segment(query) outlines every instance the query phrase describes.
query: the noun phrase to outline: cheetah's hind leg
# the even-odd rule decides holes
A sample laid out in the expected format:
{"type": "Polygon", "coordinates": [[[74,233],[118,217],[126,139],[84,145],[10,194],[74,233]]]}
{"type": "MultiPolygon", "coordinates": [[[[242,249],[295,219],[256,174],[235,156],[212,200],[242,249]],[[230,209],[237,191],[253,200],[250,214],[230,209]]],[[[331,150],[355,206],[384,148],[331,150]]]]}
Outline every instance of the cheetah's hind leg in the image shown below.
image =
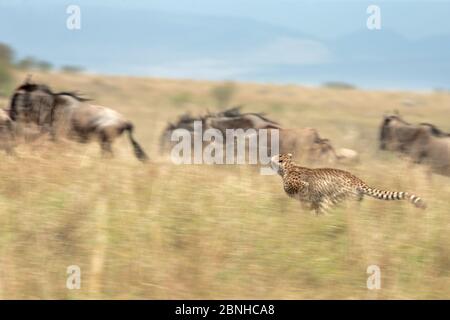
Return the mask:
{"type": "Polygon", "coordinates": [[[357,191],[357,193],[355,195],[356,199],[359,203],[363,200],[364,196],[364,193],[361,191],[357,191]]]}
{"type": "Polygon", "coordinates": [[[308,203],[303,201],[300,201],[300,204],[302,211],[307,211],[311,209],[311,204],[308,203]]]}
{"type": "Polygon", "coordinates": [[[310,210],[314,210],[315,211],[315,215],[318,216],[325,213],[326,207],[321,201],[311,202],[310,210]]]}

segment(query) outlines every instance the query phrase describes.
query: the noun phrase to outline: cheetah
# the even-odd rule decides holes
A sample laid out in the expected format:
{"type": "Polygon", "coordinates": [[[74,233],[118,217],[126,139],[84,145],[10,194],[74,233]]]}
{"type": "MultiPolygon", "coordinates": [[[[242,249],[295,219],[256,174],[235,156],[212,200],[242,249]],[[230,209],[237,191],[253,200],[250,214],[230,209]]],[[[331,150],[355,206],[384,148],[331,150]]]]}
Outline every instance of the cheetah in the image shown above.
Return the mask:
{"type": "Polygon", "coordinates": [[[292,153],[277,155],[271,158],[271,165],[283,179],[283,187],[288,196],[297,199],[304,205],[317,214],[323,213],[326,209],[339,203],[347,198],[352,197],[362,201],[364,194],[378,199],[387,200],[408,200],[417,207],[424,209],[426,208],[425,202],[419,197],[411,193],[403,192],[383,191],[370,187],[359,178],[346,171],[337,169],[323,168],[313,169],[299,166],[294,163],[292,159],[292,153]]]}

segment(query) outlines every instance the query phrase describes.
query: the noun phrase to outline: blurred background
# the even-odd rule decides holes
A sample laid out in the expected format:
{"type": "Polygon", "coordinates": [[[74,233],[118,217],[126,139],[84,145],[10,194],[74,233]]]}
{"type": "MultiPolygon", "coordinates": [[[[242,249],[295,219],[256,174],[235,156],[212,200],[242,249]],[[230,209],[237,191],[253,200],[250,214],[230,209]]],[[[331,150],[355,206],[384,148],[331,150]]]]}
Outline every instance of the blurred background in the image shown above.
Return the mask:
{"type": "Polygon", "coordinates": [[[101,159],[98,144],[54,143],[43,141],[16,146],[16,158],[0,153],[0,299],[217,299],[221,298],[290,299],[450,299],[450,177],[436,174],[430,176],[424,166],[412,164],[394,153],[379,150],[378,136],[383,114],[397,110],[409,123],[430,122],[449,133],[450,87],[450,1],[377,1],[381,11],[381,30],[367,29],[367,7],[373,3],[365,1],[206,1],[52,1],[0,1],[0,107],[7,108],[13,90],[30,74],[34,81],[50,85],[56,91],[76,91],[123,114],[134,123],[137,138],[151,158],[150,164],[138,164],[125,138],[114,145],[115,159],[101,159]],[[334,165],[355,173],[369,184],[380,188],[415,192],[427,201],[429,209],[420,212],[407,203],[367,199],[360,204],[348,204],[320,217],[313,216],[284,194],[279,176],[262,176],[255,166],[174,165],[159,147],[159,139],[165,127],[185,112],[196,116],[241,104],[244,112],[262,112],[286,128],[315,128],[336,147],[346,147],[358,151],[360,162],[334,165]],[[368,290],[366,269],[372,264],[381,268],[381,290],[368,290]],[[68,265],[81,267],[81,289],[70,290],[66,287],[68,265]],[[69,5],[78,5],[81,10],[81,29],[71,30],[66,27],[69,5]]]}
{"type": "Polygon", "coordinates": [[[285,83],[319,84],[332,81],[341,81],[362,87],[379,88],[403,88],[424,89],[449,87],[450,58],[450,1],[381,1],[374,3],[367,1],[299,1],[289,0],[210,1],[206,0],[178,1],[95,1],[81,0],[77,2],[48,0],[38,1],[0,1],[0,36],[2,41],[16,50],[17,58],[27,64],[27,58],[48,61],[53,67],[78,66],[90,72],[193,79],[232,80],[285,83]],[[82,29],[73,31],[65,28],[67,16],[66,9],[71,4],[80,6],[82,13],[82,29]],[[366,25],[369,14],[365,11],[373,3],[381,8],[381,30],[369,30],[366,25]]]}

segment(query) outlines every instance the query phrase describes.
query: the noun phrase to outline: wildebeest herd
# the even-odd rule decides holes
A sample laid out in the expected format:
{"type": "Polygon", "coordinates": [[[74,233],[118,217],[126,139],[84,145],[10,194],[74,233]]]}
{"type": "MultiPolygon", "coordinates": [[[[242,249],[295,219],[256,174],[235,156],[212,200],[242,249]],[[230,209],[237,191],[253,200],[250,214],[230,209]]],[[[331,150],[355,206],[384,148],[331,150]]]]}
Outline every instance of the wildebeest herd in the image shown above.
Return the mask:
{"type": "MultiPolygon", "coordinates": [[[[37,128],[39,136],[47,136],[54,141],[65,137],[84,143],[95,139],[99,142],[103,155],[108,156],[112,155],[112,142],[126,131],[136,157],[141,161],[147,161],[148,157],[133,135],[133,124],[118,112],[106,107],[92,104],[90,100],[72,92],[54,92],[48,85],[32,83],[28,80],[13,91],[8,108],[0,111],[0,148],[13,155],[18,138],[30,126],[37,128]]],[[[160,150],[168,152],[174,144],[171,138],[175,129],[185,129],[195,136],[194,122],[199,121],[204,129],[213,128],[225,133],[228,129],[254,129],[279,130],[279,154],[293,154],[297,160],[313,164],[334,163],[342,161],[357,161],[358,153],[352,149],[341,148],[336,150],[328,139],[322,138],[315,128],[285,128],[277,122],[260,113],[242,113],[238,106],[224,111],[196,116],[184,113],[176,122],[168,124],[160,138],[160,150]]],[[[434,172],[450,176],[450,135],[428,123],[410,124],[397,115],[383,117],[379,135],[380,149],[394,151],[404,154],[414,162],[427,165],[434,172]]],[[[391,199],[404,197],[406,193],[390,193],[387,197],[391,199]]],[[[374,196],[383,198],[384,194],[374,196]]]]}
{"type": "MultiPolygon", "coordinates": [[[[12,95],[7,109],[0,109],[0,148],[10,154],[14,154],[17,138],[29,125],[37,126],[40,135],[48,135],[52,141],[65,137],[84,143],[93,140],[97,140],[104,155],[112,155],[112,142],[126,131],[135,155],[141,161],[149,160],[146,153],[133,136],[133,124],[118,112],[106,107],[92,104],[90,100],[72,92],[55,92],[47,85],[33,83],[28,80],[16,88],[12,95]]],[[[174,143],[171,139],[172,132],[177,129],[186,129],[194,134],[193,125],[195,121],[201,121],[203,128],[216,128],[224,133],[228,129],[256,129],[279,130],[279,153],[291,153],[299,160],[315,163],[333,163],[358,159],[358,152],[345,148],[335,149],[329,139],[322,138],[315,128],[285,128],[277,122],[260,113],[255,112],[243,113],[238,106],[224,111],[213,113],[209,112],[198,116],[187,114],[182,115],[174,122],[167,125],[160,138],[160,149],[167,152],[174,143]]],[[[383,118],[379,134],[380,149],[398,152],[408,157],[415,163],[426,164],[434,172],[450,176],[450,135],[430,123],[411,124],[402,119],[399,115],[390,115],[383,118]]]]}
{"type": "MultiPolygon", "coordinates": [[[[160,139],[160,144],[162,152],[167,152],[172,147],[174,143],[171,139],[172,133],[178,129],[185,129],[189,131],[191,135],[195,135],[194,126],[194,121],[199,121],[204,129],[213,128],[219,130],[224,136],[227,129],[241,129],[245,130],[252,129],[267,129],[269,138],[271,130],[278,130],[279,134],[279,153],[293,153],[297,160],[301,160],[310,163],[334,163],[338,161],[356,161],[359,155],[354,150],[343,148],[335,150],[330,141],[321,137],[316,129],[312,128],[284,128],[277,122],[268,118],[264,114],[258,113],[241,113],[240,107],[236,107],[217,113],[206,113],[205,115],[193,116],[188,113],[181,115],[175,123],[168,123],[160,139]]],[[[270,140],[268,144],[270,147],[270,140]]]]}
{"type": "MultiPolygon", "coordinates": [[[[148,158],[145,152],[133,137],[133,124],[116,111],[103,106],[90,104],[88,99],[82,97],[72,92],[54,92],[46,85],[27,82],[15,89],[10,102],[9,109],[3,112],[2,125],[2,134],[13,138],[16,132],[29,125],[37,125],[41,134],[48,134],[53,141],[63,137],[77,140],[81,142],[87,142],[92,139],[97,139],[100,143],[102,152],[106,155],[112,155],[112,142],[123,133],[127,132],[137,158],[145,162],[148,158]]],[[[7,152],[11,153],[11,142],[5,143],[7,152]]]]}

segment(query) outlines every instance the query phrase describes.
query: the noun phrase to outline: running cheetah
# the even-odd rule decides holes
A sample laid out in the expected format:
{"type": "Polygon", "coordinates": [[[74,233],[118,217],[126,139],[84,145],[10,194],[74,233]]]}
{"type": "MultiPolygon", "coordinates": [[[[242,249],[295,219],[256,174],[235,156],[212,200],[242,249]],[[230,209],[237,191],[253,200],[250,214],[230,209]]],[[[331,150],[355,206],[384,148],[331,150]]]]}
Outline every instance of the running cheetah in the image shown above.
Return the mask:
{"type": "Polygon", "coordinates": [[[348,172],[342,170],[326,168],[312,169],[296,165],[292,159],[292,154],[280,154],[271,158],[272,166],[278,173],[282,177],[284,190],[290,197],[298,199],[304,204],[309,205],[309,209],[314,210],[318,215],[328,208],[350,197],[360,200],[366,195],[379,199],[386,200],[408,200],[417,207],[425,209],[426,205],[418,196],[405,192],[384,191],[372,188],[368,186],[360,179],[348,172]]]}

